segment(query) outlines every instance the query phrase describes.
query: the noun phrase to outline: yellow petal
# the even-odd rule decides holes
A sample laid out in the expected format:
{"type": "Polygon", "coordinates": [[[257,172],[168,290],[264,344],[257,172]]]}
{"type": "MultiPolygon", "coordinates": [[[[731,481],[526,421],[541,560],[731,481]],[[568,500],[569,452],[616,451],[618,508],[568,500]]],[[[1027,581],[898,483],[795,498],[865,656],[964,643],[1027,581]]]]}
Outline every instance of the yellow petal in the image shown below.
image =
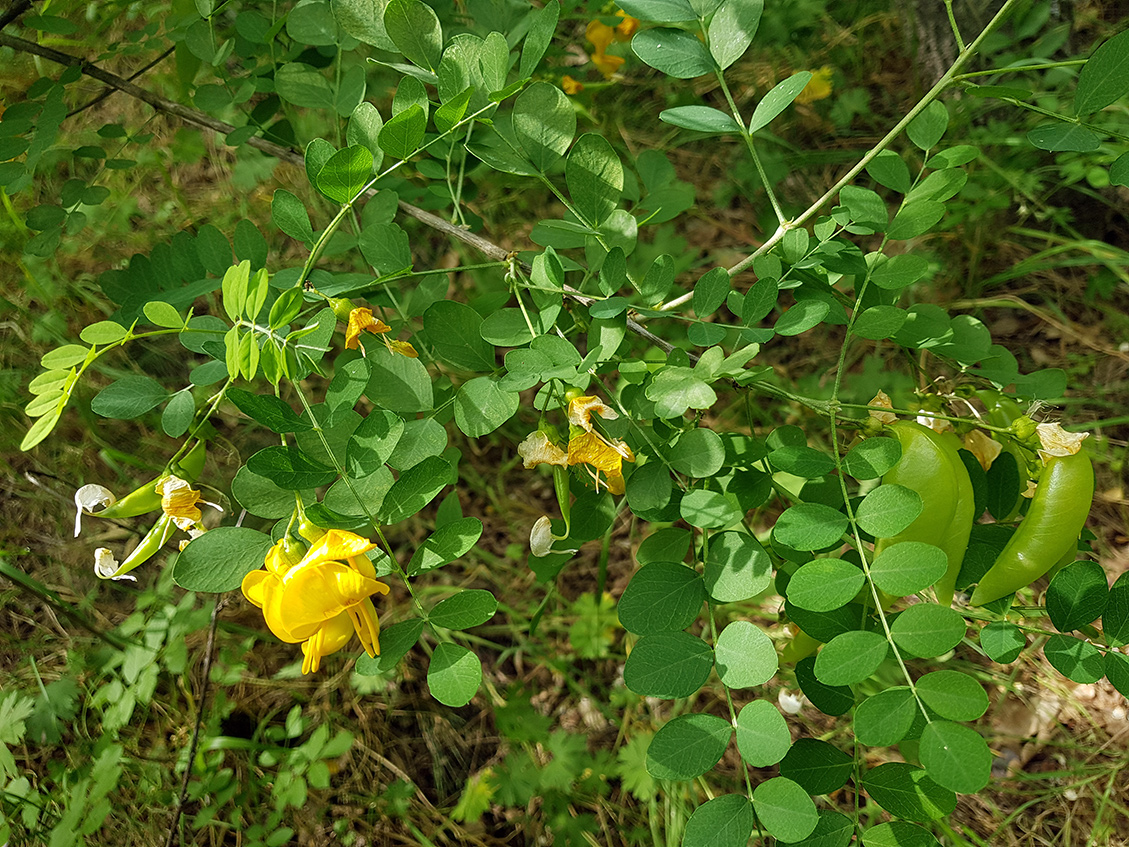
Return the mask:
{"type": "Polygon", "coordinates": [[[559,447],[551,442],[547,434],[539,429],[531,433],[518,447],[519,456],[523,459],[525,468],[530,469],[542,463],[564,467],[569,463],[569,455],[559,447]]]}
{"type": "Polygon", "coordinates": [[[242,581],[241,588],[243,594],[249,601],[260,608],[264,606],[264,598],[265,586],[270,580],[279,581],[275,574],[263,569],[259,569],[246,574],[242,581]]]}
{"type": "Polygon", "coordinates": [[[580,427],[589,432],[594,429],[591,420],[592,414],[597,414],[601,417],[608,420],[616,420],[619,416],[617,412],[594,396],[580,396],[569,401],[567,415],[570,424],[580,427]]]}
{"type": "Polygon", "coordinates": [[[390,344],[390,349],[394,352],[412,359],[418,358],[418,353],[409,342],[393,340],[389,342],[390,344]]]}
{"type": "Polygon", "coordinates": [[[389,592],[386,585],[361,574],[341,562],[325,562],[307,566],[299,566],[292,570],[283,581],[279,611],[285,629],[296,635],[311,625],[318,625],[362,601],[373,594],[389,592]]]}
{"type": "Polygon", "coordinates": [[[321,659],[344,648],[351,639],[354,631],[350,614],[342,613],[322,625],[311,637],[302,643],[302,650],[304,655],[303,674],[315,672],[319,669],[321,659]]]}
{"type": "Polygon", "coordinates": [[[569,75],[565,74],[561,80],[561,89],[568,95],[575,95],[584,89],[584,85],[569,75]]]}
{"type": "Polygon", "coordinates": [[[614,28],[616,41],[627,41],[633,36],[640,26],[639,20],[632,17],[622,10],[618,10],[616,15],[624,19],[614,28]]]}
{"type": "Polygon", "coordinates": [[[359,573],[371,579],[376,580],[376,573],[375,568],[371,560],[366,556],[349,557],[348,561],[351,567],[359,573]]]}
{"type": "Polygon", "coordinates": [[[619,69],[624,64],[625,59],[619,56],[602,53],[592,54],[591,59],[593,64],[601,73],[604,77],[609,79],[614,76],[619,69]]]}
{"type": "Polygon", "coordinates": [[[603,472],[607,478],[607,489],[614,494],[624,494],[624,481],[621,468],[624,458],[634,462],[634,457],[629,447],[621,442],[609,443],[594,432],[587,432],[573,438],[569,441],[568,460],[569,465],[584,464],[590,465],[597,472],[594,474],[597,490],[600,484],[599,472],[603,472]]]}
{"type": "Polygon", "coordinates": [[[294,563],[288,560],[282,548],[281,542],[272,546],[266,555],[264,565],[268,571],[280,577],[284,576],[290,569],[294,563]]]}
{"type": "Polygon", "coordinates": [[[586,37],[589,42],[593,44],[596,49],[596,53],[603,53],[615,38],[614,29],[598,20],[593,20],[587,25],[586,32],[586,37]]]}
{"type": "Polygon", "coordinates": [[[302,559],[298,566],[325,561],[339,561],[362,555],[378,547],[366,538],[345,530],[331,529],[314,543],[302,559]]]}
{"type": "Polygon", "coordinates": [[[370,599],[365,600],[347,610],[352,626],[351,631],[355,631],[365,650],[370,657],[374,657],[380,654],[379,637],[379,620],[374,606],[370,599]]]}

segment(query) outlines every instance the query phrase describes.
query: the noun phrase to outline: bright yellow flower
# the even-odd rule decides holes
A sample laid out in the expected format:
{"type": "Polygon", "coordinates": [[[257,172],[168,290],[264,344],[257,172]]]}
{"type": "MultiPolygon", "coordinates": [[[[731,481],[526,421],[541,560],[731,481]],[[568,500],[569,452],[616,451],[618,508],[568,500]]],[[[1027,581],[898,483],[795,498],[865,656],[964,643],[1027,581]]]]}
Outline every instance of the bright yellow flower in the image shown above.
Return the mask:
{"type": "Polygon", "coordinates": [[[370,597],[376,594],[388,594],[388,586],[376,580],[375,568],[364,554],[376,548],[375,544],[351,532],[333,529],[315,542],[296,564],[289,565],[281,542],[272,547],[265,559],[264,568],[247,574],[242,583],[242,591],[250,601],[261,608],[267,625],[276,636],[289,643],[303,642],[303,674],[318,670],[322,657],[341,649],[355,632],[369,656],[379,655],[379,621],[370,597]]]}
{"type": "Polygon", "coordinates": [[[561,87],[564,92],[570,96],[575,95],[584,89],[584,85],[569,75],[565,74],[562,78],[561,83],[561,87]]]}
{"type": "Polygon", "coordinates": [[[346,349],[356,349],[359,345],[360,336],[362,332],[367,331],[377,334],[387,333],[391,328],[375,317],[370,309],[364,307],[352,309],[349,314],[345,345],[346,349]]]}
{"type": "Polygon", "coordinates": [[[812,72],[812,77],[805,87],[795,99],[795,103],[804,104],[827,98],[832,93],[832,85],[833,69],[826,65],[821,68],[812,72]]]}

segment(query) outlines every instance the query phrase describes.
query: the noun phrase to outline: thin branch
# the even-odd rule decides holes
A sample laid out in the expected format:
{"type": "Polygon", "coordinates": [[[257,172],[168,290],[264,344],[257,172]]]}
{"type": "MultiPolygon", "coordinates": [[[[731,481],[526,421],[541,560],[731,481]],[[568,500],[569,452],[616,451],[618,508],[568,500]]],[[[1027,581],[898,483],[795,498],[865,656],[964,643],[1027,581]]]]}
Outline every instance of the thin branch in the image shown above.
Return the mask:
{"type": "MultiPolygon", "coordinates": [[[[83,74],[145,102],[157,110],[177,117],[184,121],[225,136],[234,131],[237,127],[148,91],[117,75],[106,71],[78,57],[51,49],[27,40],[0,33],[0,46],[8,46],[16,50],[33,54],[57,63],[80,68],[83,74]]],[[[458,240],[496,261],[506,261],[510,255],[509,251],[468,230],[450,223],[427,211],[401,200],[399,204],[400,209],[423,224],[458,240]]],[[[304,156],[300,152],[254,135],[246,143],[250,146],[298,167],[304,167],[304,156]]],[[[627,328],[645,340],[668,352],[674,349],[673,345],[648,330],[630,316],[627,320],[627,328]]],[[[564,294],[581,305],[590,306],[596,299],[584,295],[570,286],[563,286],[564,294]]],[[[523,262],[523,269],[531,273],[531,267],[523,262]]],[[[377,192],[370,189],[370,195],[377,192]]]]}
{"type": "MultiPolygon", "coordinates": [[[[119,89],[112,87],[107,87],[104,91],[86,103],[81,106],[77,107],[68,113],[66,117],[70,118],[88,109],[109,97],[119,89]]],[[[175,51],[175,45],[170,47],[146,65],[128,77],[130,82],[142,75],[154,67],[170,55],[175,51]]]]}
{"type": "Polygon", "coordinates": [[[31,0],[15,0],[5,13],[0,14],[0,30],[16,20],[31,8],[31,0]]]}
{"type": "Polygon", "coordinates": [[[859,173],[882,151],[934,100],[950,85],[954,77],[976,52],[983,41],[1007,15],[1015,4],[1016,0],[1005,0],[1003,5],[974,41],[965,47],[948,70],[911,110],[838,181],[800,215],[786,226],[779,226],[775,233],[753,253],[727,270],[732,277],[751,266],[755,258],[766,253],[782,240],[787,230],[803,225],[846,185],[850,184],[859,173]]]}
{"type": "Polygon", "coordinates": [[[180,820],[187,800],[190,781],[203,723],[204,708],[210,688],[210,671],[213,657],[219,613],[226,604],[225,596],[221,595],[216,598],[211,617],[202,670],[201,692],[197,702],[197,712],[194,730],[188,753],[183,781],[169,829],[165,847],[173,847],[180,820]]]}

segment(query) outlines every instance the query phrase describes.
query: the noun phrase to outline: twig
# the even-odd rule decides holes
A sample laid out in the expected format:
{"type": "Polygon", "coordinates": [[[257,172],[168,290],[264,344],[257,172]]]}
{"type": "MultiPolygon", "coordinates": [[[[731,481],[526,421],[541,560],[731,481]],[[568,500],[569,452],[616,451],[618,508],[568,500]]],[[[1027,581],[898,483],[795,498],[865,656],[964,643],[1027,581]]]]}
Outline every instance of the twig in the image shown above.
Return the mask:
{"type": "MultiPolygon", "coordinates": [[[[20,38],[0,33],[0,45],[35,55],[63,65],[78,67],[87,75],[148,104],[155,109],[175,116],[186,122],[208,129],[225,136],[235,130],[235,126],[219,120],[143,89],[124,78],[106,71],[79,57],[57,51],[20,38]]],[[[485,238],[453,224],[427,211],[401,200],[399,204],[400,209],[423,224],[458,240],[496,261],[506,261],[510,252],[485,238]]],[[[304,157],[300,152],[254,135],[246,143],[250,146],[298,167],[304,167],[304,157]]],[[[653,333],[629,316],[626,322],[628,329],[642,338],[669,353],[675,346],[653,333]]],[[[590,305],[595,299],[586,296],[570,286],[562,286],[566,296],[582,305],[590,305]]],[[[528,273],[532,268],[523,262],[523,269],[528,273]]]]}
{"type": "Polygon", "coordinates": [[[210,671],[214,649],[219,612],[226,604],[225,595],[219,595],[216,599],[210,621],[202,671],[201,692],[197,702],[197,715],[188,753],[182,785],[170,824],[165,847],[173,847],[180,820],[187,800],[189,785],[202,727],[205,703],[209,692],[210,682],[210,671]]]}
{"type": "Polygon", "coordinates": [[[0,29],[13,22],[31,8],[31,0],[15,0],[5,13],[0,14],[0,29]]]}
{"type": "MultiPolygon", "coordinates": [[[[68,113],[66,117],[70,118],[88,109],[107,98],[118,90],[113,87],[107,87],[104,91],[86,103],[81,106],[77,107],[68,113]]],[[[154,67],[170,55],[175,51],[175,46],[171,46],[146,65],[131,75],[128,79],[131,81],[142,75],[154,67]]]]}

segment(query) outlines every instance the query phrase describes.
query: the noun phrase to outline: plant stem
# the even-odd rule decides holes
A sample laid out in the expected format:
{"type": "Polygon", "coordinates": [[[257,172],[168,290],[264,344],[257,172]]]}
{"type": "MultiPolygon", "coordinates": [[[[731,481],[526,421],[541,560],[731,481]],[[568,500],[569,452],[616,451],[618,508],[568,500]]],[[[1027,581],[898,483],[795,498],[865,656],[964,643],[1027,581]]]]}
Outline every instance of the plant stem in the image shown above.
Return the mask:
{"type": "MultiPolygon", "coordinates": [[[[1006,16],[1019,0],[1005,0],[1004,4],[975,40],[962,50],[950,68],[908,113],[838,181],[791,223],[791,227],[800,226],[810,219],[833,197],[845,186],[851,183],[858,174],[881,152],[932,102],[951,84],[956,73],[975,53],[985,38],[1006,16]]],[[[781,227],[753,253],[730,268],[729,272],[731,276],[741,272],[748,268],[755,258],[771,250],[783,237],[785,229],[781,227]]]]}

